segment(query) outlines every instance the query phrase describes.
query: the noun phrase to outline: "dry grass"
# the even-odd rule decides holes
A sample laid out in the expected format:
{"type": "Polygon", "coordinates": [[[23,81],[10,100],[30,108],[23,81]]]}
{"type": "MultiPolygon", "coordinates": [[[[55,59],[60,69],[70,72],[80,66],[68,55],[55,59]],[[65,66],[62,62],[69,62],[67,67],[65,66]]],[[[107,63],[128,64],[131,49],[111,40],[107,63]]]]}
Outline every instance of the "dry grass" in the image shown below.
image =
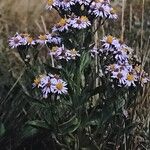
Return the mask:
{"type": "Polygon", "coordinates": [[[13,32],[27,32],[34,33],[45,32],[45,30],[43,26],[43,22],[45,22],[47,25],[48,30],[50,28],[52,23],[58,20],[54,12],[53,13],[49,13],[44,10],[45,4],[43,0],[6,0],[2,0],[0,3],[0,21],[1,27],[0,31],[2,32],[9,33],[9,34],[13,32]]]}

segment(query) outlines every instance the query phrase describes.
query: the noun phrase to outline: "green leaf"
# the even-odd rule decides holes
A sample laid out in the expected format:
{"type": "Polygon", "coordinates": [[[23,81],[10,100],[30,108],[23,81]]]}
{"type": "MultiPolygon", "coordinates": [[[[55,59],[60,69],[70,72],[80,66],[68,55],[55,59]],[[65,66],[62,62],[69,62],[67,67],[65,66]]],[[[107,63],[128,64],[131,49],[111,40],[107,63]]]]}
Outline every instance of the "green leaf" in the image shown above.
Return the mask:
{"type": "Polygon", "coordinates": [[[81,74],[90,63],[91,61],[90,60],[89,53],[83,53],[80,61],[80,66],[79,70],[80,68],[80,72],[81,74]]]}
{"type": "Polygon", "coordinates": [[[34,136],[35,135],[39,132],[39,130],[31,126],[26,126],[23,128],[22,137],[21,135],[22,139],[34,136]]]}
{"type": "Polygon", "coordinates": [[[6,131],[3,123],[0,123],[0,137],[1,137],[5,134],[5,130],[6,131]]]}
{"type": "Polygon", "coordinates": [[[67,121],[60,125],[59,126],[60,129],[63,135],[64,134],[71,133],[77,130],[80,125],[81,121],[81,120],[76,117],[76,115],[75,115],[72,117],[67,121]]]}
{"type": "Polygon", "coordinates": [[[33,121],[28,121],[27,124],[36,128],[46,129],[50,129],[50,127],[45,121],[35,120],[33,121]]]}

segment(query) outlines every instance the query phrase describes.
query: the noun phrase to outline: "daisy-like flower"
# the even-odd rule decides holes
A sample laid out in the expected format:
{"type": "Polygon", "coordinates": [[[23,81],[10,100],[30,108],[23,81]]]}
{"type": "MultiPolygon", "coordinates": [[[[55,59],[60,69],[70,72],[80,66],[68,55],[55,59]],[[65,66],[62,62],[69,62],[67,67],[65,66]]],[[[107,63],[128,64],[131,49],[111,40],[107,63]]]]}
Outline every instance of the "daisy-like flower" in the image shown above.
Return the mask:
{"type": "Polygon", "coordinates": [[[9,46],[12,48],[17,48],[18,46],[31,45],[35,45],[35,42],[32,37],[31,38],[29,34],[20,34],[16,33],[15,36],[9,39],[9,46]]]}
{"type": "Polygon", "coordinates": [[[51,80],[50,76],[44,76],[41,78],[38,88],[39,86],[42,90],[43,97],[46,98],[49,96],[47,95],[54,92],[54,88],[53,83],[54,85],[52,78],[51,80]]]}
{"type": "Polygon", "coordinates": [[[69,10],[71,10],[71,6],[74,5],[75,5],[74,0],[56,0],[59,2],[56,2],[56,6],[58,3],[58,6],[62,9],[66,11],[69,10]]]}
{"type": "Polygon", "coordinates": [[[62,59],[67,61],[72,59],[75,60],[77,56],[78,58],[80,56],[79,52],[74,49],[70,50],[66,49],[63,44],[61,47],[55,46],[52,47],[49,52],[50,55],[54,56],[54,58],[58,60],[62,60],[62,59]]]}
{"type": "Polygon", "coordinates": [[[15,48],[16,48],[21,45],[26,45],[27,43],[25,39],[26,38],[23,38],[20,34],[16,33],[15,36],[10,38],[9,41],[9,45],[12,49],[15,48]]]}
{"type": "Polygon", "coordinates": [[[110,72],[114,72],[112,71],[116,72],[123,71],[127,72],[131,72],[133,69],[132,65],[126,64],[109,64],[111,65],[107,66],[106,70],[110,72]]]}
{"type": "Polygon", "coordinates": [[[47,37],[45,34],[43,35],[39,35],[38,39],[35,41],[41,45],[44,45],[46,43],[47,37]]]}
{"type": "Polygon", "coordinates": [[[45,75],[46,74],[42,75],[41,75],[35,78],[33,85],[32,83],[34,89],[34,87],[38,87],[40,90],[41,88],[41,90],[43,97],[43,98],[47,98],[49,94],[66,94],[68,89],[67,89],[66,85],[68,84],[60,78],[59,75],[55,75],[51,74],[45,75]]]}
{"type": "Polygon", "coordinates": [[[79,52],[74,49],[71,50],[66,50],[65,55],[65,57],[67,61],[71,59],[75,60],[77,56],[78,58],[80,56],[79,52]]]}
{"type": "Polygon", "coordinates": [[[109,35],[110,36],[106,36],[101,40],[103,44],[102,43],[102,47],[108,49],[112,49],[113,47],[113,43],[115,39],[113,36],[109,35]]]}
{"type": "Polygon", "coordinates": [[[48,44],[52,43],[57,45],[61,44],[61,38],[55,34],[53,33],[51,34],[46,34],[47,40],[46,38],[46,43],[50,43],[48,44]]]}
{"type": "Polygon", "coordinates": [[[107,0],[96,0],[92,2],[90,6],[89,13],[90,14],[94,15],[94,16],[103,18],[108,19],[117,19],[118,17],[114,10],[109,3],[111,3],[107,0]]]}
{"type": "Polygon", "coordinates": [[[33,88],[38,87],[38,89],[42,78],[47,75],[40,75],[38,76],[34,79],[34,81],[32,85],[33,88]]]}
{"type": "Polygon", "coordinates": [[[110,6],[105,4],[105,5],[101,3],[97,3],[93,2],[90,7],[89,13],[95,15],[96,17],[107,18],[109,16],[109,12],[111,8],[110,7],[110,6]]]}
{"type": "Polygon", "coordinates": [[[123,51],[123,53],[127,52],[131,52],[131,48],[129,48],[126,44],[125,46],[124,42],[110,35],[106,36],[100,41],[102,42],[102,46],[105,50],[110,51],[117,51],[115,52],[119,51],[123,51]]]}
{"type": "Polygon", "coordinates": [[[115,59],[118,61],[122,61],[120,62],[127,60],[128,58],[128,56],[126,52],[122,50],[117,50],[119,51],[115,52],[115,59]]]}
{"type": "Polygon", "coordinates": [[[84,29],[91,25],[91,24],[87,17],[86,16],[82,16],[80,17],[79,17],[69,20],[71,22],[69,22],[71,26],[72,27],[78,29],[84,29]]]}
{"type": "Polygon", "coordinates": [[[53,32],[57,31],[60,32],[67,31],[69,26],[68,21],[68,20],[63,18],[59,21],[60,22],[56,24],[52,29],[53,32]]]}
{"type": "Polygon", "coordinates": [[[135,86],[136,86],[135,83],[136,80],[137,82],[137,77],[135,73],[134,75],[131,71],[131,73],[128,73],[126,77],[126,86],[128,86],[128,87],[132,85],[135,86]]]}
{"type": "Polygon", "coordinates": [[[61,42],[61,38],[55,34],[53,32],[52,34],[48,33],[47,34],[41,35],[39,36],[36,42],[40,44],[40,45],[49,44],[54,44],[59,45],[61,42]]]}
{"type": "Polygon", "coordinates": [[[62,53],[63,49],[64,51],[63,47],[54,46],[50,49],[49,54],[53,56],[57,59],[59,58],[62,53]]]}
{"type": "Polygon", "coordinates": [[[115,10],[113,9],[115,8],[111,8],[110,11],[109,18],[112,19],[118,19],[118,15],[117,15],[115,10]]]}
{"type": "Polygon", "coordinates": [[[127,72],[123,70],[121,71],[116,70],[118,71],[113,70],[115,71],[112,72],[112,76],[110,77],[118,79],[119,83],[119,85],[123,84],[123,86],[126,82],[126,80],[127,72]]]}
{"type": "Polygon", "coordinates": [[[55,0],[47,0],[47,3],[45,8],[49,10],[51,10],[54,5],[55,7],[55,0]]]}
{"type": "Polygon", "coordinates": [[[68,90],[66,86],[68,84],[66,82],[61,79],[56,80],[58,79],[51,79],[54,81],[52,81],[54,85],[54,93],[61,94],[67,94],[68,91],[66,90],[68,90]]]}
{"type": "Polygon", "coordinates": [[[33,38],[28,34],[21,34],[22,38],[24,38],[26,42],[24,42],[28,45],[35,45],[36,43],[34,39],[33,41],[33,38]]]}

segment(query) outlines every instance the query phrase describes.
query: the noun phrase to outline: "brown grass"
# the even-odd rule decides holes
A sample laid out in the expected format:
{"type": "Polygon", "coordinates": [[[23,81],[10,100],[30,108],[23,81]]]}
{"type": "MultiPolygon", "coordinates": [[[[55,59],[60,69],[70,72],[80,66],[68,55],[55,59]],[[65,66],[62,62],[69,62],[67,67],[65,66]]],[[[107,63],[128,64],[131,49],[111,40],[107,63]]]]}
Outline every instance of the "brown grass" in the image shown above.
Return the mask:
{"type": "Polygon", "coordinates": [[[47,12],[44,8],[45,6],[45,2],[42,0],[6,0],[1,0],[0,5],[0,18],[1,32],[9,32],[9,34],[13,32],[28,32],[35,33],[44,32],[45,30],[43,25],[45,21],[46,26],[47,24],[46,28],[49,29],[54,21],[55,20],[57,21],[56,13],[55,12],[51,13],[47,12]]]}

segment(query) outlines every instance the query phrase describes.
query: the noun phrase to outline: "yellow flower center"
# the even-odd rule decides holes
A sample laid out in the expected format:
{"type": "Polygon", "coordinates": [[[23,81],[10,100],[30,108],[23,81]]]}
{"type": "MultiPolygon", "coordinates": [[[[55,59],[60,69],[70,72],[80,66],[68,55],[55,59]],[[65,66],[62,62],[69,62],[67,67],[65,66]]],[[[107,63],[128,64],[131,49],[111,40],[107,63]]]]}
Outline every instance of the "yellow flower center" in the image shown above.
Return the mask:
{"type": "Polygon", "coordinates": [[[113,40],[113,36],[108,35],[110,36],[107,37],[107,41],[106,42],[110,44],[112,44],[113,40]]]}
{"type": "Polygon", "coordinates": [[[49,0],[47,1],[48,5],[53,5],[53,0],[49,0]]]}
{"type": "Polygon", "coordinates": [[[81,21],[86,22],[88,21],[88,18],[85,16],[81,16],[81,21]]]}
{"type": "Polygon", "coordinates": [[[109,12],[112,14],[116,14],[116,10],[112,8],[113,9],[109,12]]]}
{"type": "Polygon", "coordinates": [[[58,48],[59,47],[56,46],[52,47],[51,51],[55,52],[58,48]]]}
{"type": "Polygon", "coordinates": [[[113,64],[110,65],[110,70],[113,71],[115,70],[115,65],[113,64]]]}
{"type": "Polygon", "coordinates": [[[41,40],[46,40],[47,39],[46,35],[40,35],[39,38],[41,40]]]}
{"type": "Polygon", "coordinates": [[[40,83],[40,78],[36,78],[34,81],[34,84],[37,85],[40,83]]]}
{"type": "Polygon", "coordinates": [[[56,84],[56,88],[59,90],[62,90],[63,88],[63,84],[60,82],[56,84]]]}
{"type": "Polygon", "coordinates": [[[32,37],[27,37],[27,41],[28,43],[32,43],[33,39],[32,37]]]}
{"type": "Polygon", "coordinates": [[[127,77],[128,82],[129,81],[133,81],[134,79],[134,75],[132,74],[128,74],[127,77]]]}
{"type": "Polygon", "coordinates": [[[29,37],[30,35],[26,33],[20,35],[24,37],[29,37]]]}
{"type": "Polygon", "coordinates": [[[70,52],[72,53],[70,54],[77,54],[77,51],[74,49],[73,48],[70,52]]]}
{"type": "Polygon", "coordinates": [[[67,20],[62,18],[58,24],[58,26],[64,26],[67,22],[67,20]]]}

